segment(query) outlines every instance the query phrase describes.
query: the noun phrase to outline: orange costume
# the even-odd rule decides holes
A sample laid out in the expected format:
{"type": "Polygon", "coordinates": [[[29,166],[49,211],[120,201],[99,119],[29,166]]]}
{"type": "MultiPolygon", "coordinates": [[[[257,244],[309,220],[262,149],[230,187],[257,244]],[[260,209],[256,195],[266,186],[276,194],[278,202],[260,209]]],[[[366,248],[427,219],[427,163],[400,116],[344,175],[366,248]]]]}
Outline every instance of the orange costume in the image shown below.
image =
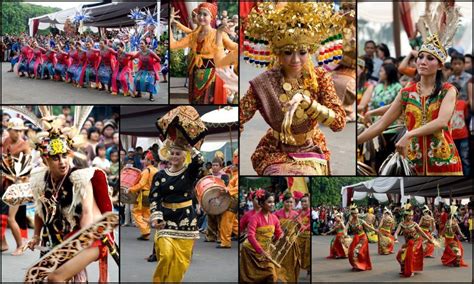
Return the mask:
{"type": "Polygon", "coordinates": [[[464,255],[464,251],[463,247],[461,243],[456,235],[457,227],[458,227],[457,222],[452,219],[447,221],[444,229],[445,245],[445,249],[441,259],[444,266],[448,266],[465,267],[469,266],[463,260],[464,255]]]}
{"type": "Polygon", "coordinates": [[[152,165],[148,165],[141,173],[141,175],[139,183],[129,188],[129,192],[137,192],[138,194],[137,203],[133,207],[132,211],[132,215],[139,230],[142,236],[148,236],[151,230],[149,222],[150,214],[150,208],[148,198],[152,184],[153,179],[154,175],[158,172],[158,169],[152,165]]]}
{"type": "Polygon", "coordinates": [[[393,217],[390,212],[390,214],[384,214],[384,216],[381,222],[381,226],[379,227],[379,231],[380,233],[378,239],[378,253],[382,255],[392,254],[394,249],[394,242],[395,238],[392,234],[393,227],[395,226],[395,221],[393,217]]]}
{"type": "MultiPolygon", "coordinates": [[[[427,235],[431,238],[432,237],[431,232],[433,231],[434,219],[430,216],[428,216],[424,215],[420,220],[419,225],[420,227],[425,233],[427,235]]],[[[424,257],[433,257],[434,249],[434,244],[431,243],[424,239],[423,243],[423,247],[424,257]]]]}
{"type": "Polygon", "coordinates": [[[354,237],[352,242],[350,246],[348,255],[350,264],[352,265],[353,269],[362,270],[372,270],[372,268],[369,253],[368,239],[363,227],[362,220],[358,219],[355,223],[350,220],[349,225],[350,230],[354,233],[354,237]]]}
{"type": "Polygon", "coordinates": [[[422,248],[423,239],[416,230],[416,223],[411,221],[407,223],[404,222],[400,224],[402,231],[406,241],[399,250],[397,254],[397,260],[401,267],[401,275],[405,277],[409,277],[416,271],[423,271],[423,246],[422,248]]]}
{"type": "Polygon", "coordinates": [[[328,233],[328,234],[333,231],[336,231],[336,236],[331,240],[330,247],[330,255],[325,258],[330,259],[336,258],[334,259],[343,258],[347,258],[348,251],[344,244],[344,227],[341,221],[335,225],[334,226],[328,233]]]}
{"type": "MultiPolygon", "coordinates": [[[[189,79],[189,100],[191,104],[227,104],[226,92],[223,86],[223,82],[220,78],[216,76],[215,67],[222,67],[217,65],[215,61],[218,55],[220,60],[222,57],[222,51],[219,50],[219,45],[216,41],[217,31],[211,27],[203,40],[198,42],[202,27],[199,27],[186,35],[183,39],[176,41],[171,33],[170,40],[170,49],[176,49],[191,48],[192,54],[192,60],[188,67],[189,79]]],[[[217,14],[217,5],[210,3],[202,3],[198,6],[198,10],[207,10],[211,15],[212,19],[215,19],[217,14]]],[[[238,44],[232,41],[224,32],[222,35],[222,43],[225,48],[232,51],[238,49],[238,44]]]]}

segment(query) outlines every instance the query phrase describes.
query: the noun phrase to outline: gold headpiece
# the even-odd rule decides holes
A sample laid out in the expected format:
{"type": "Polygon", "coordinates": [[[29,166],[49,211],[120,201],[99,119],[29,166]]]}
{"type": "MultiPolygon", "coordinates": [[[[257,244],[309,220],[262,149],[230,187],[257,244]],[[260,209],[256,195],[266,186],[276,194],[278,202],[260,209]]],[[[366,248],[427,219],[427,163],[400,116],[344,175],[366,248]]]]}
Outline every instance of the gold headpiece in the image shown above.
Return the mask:
{"type": "Polygon", "coordinates": [[[459,8],[447,2],[441,2],[438,6],[435,13],[431,12],[430,6],[427,2],[425,14],[421,17],[417,23],[417,27],[421,34],[423,39],[423,43],[419,51],[420,52],[426,52],[431,54],[444,63],[448,55],[446,49],[451,46],[455,34],[459,25],[461,16],[459,8]]]}
{"type": "Polygon", "coordinates": [[[412,206],[410,203],[408,203],[404,205],[403,208],[403,215],[412,215],[414,214],[412,206]]]}
{"type": "Polygon", "coordinates": [[[353,213],[359,213],[359,211],[356,204],[352,204],[350,207],[350,212],[353,213]]]}
{"type": "Polygon", "coordinates": [[[450,213],[451,217],[455,216],[457,211],[458,207],[454,205],[451,205],[450,208],[450,213]]]}
{"type": "Polygon", "coordinates": [[[393,215],[390,209],[386,207],[384,207],[384,213],[388,213],[389,215],[393,215]]]}
{"type": "Polygon", "coordinates": [[[423,212],[424,213],[428,212],[429,213],[431,214],[432,213],[428,206],[426,205],[424,205],[423,212]]]}
{"type": "Polygon", "coordinates": [[[274,55],[288,49],[295,50],[302,48],[308,50],[311,54],[319,51],[318,62],[319,65],[327,64],[334,61],[338,61],[342,59],[343,50],[342,41],[342,31],[345,25],[346,20],[343,14],[335,11],[333,4],[322,2],[315,3],[311,2],[290,2],[285,5],[281,5],[269,2],[264,2],[253,8],[248,17],[245,29],[244,52],[244,60],[257,66],[266,67],[270,66],[274,59],[274,55]]]}

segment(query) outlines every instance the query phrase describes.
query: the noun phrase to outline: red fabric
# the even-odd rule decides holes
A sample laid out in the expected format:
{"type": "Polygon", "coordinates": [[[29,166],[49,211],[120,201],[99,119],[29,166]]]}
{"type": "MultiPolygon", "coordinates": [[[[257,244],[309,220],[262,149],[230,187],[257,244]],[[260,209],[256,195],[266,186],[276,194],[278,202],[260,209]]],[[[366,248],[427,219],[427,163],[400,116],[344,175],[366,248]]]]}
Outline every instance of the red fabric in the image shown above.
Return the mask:
{"type": "Polygon", "coordinates": [[[222,79],[218,76],[216,75],[215,77],[216,81],[215,81],[214,100],[214,104],[227,104],[227,97],[226,90],[224,87],[224,83],[222,79]]]}
{"type": "Polygon", "coordinates": [[[1,236],[3,240],[4,237],[6,232],[7,226],[7,224],[8,216],[4,214],[1,214],[1,236]]]}
{"type": "Polygon", "coordinates": [[[258,254],[260,254],[264,251],[260,244],[257,240],[256,235],[257,228],[261,227],[265,227],[274,226],[274,239],[277,240],[283,236],[283,232],[280,226],[280,223],[278,217],[271,213],[268,214],[268,222],[265,218],[264,214],[260,211],[253,216],[250,221],[248,225],[247,239],[258,254]]]}
{"type": "Polygon", "coordinates": [[[21,229],[20,227],[20,233],[22,238],[27,239],[28,239],[28,229],[21,229]]]}
{"type": "Polygon", "coordinates": [[[402,256],[402,250],[401,248],[397,254],[397,260],[403,267],[403,272],[402,276],[406,277],[410,277],[415,271],[423,271],[423,257],[422,238],[420,237],[416,240],[410,240],[403,246],[407,248],[406,249],[405,259],[403,262],[401,258],[402,256]]]}
{"type": "Polygon", "coordinates": [[[34,19],[33,22],[33,36],[35,36],[37,34],[39,26],[39,19],[34,19]]]}
{"type": "Polygon", "coordinates": [[[104,172],[100,170],[96,170],[91,180],[92,185],[93,189],[94,197],[101,213],[104,214],[104,213],[112,211],[113,207],[112,203],[109,196],[108,189],[107,178],[104,172]]]}
{"type": "Polygon", "coordinates": [[[244,232],[247,228],[248,223],[249,223],[251,218],[257,213],[255,210],[251,210],[247,212],[243,215],[243,216],[239,221],[239,227],[240,232],[244,232]]]}
{"type": "Polygon", "coordinates": [[[179,0],[175,1],[172,1],[171,4],[173,8],[177,11],[179,10],[178,16],[181,17],[177,20],[179,20],[179,22],[188,27],[190,26],[189,21],[189,14],[186,8],[185,1],[183,0],[179,0]]]}
{"type": "Polygon", "coordinates": [[[468,265],[464,262],[463,258],[464,256],[464,250],[460,241],[455,237],[451,238],[445,237],[445,249],[441,259],[444,266],[453,266],[455,265],[457,261],[457,257],[455,253],[453,251],[450,246],[453,245],[458,246],[461,252],[461,257],[459,262],[459,266],[463,267],[467,267],[468,265]]]}
{"type": "Polygon", "coordinates": [[[370,261],[368,241],[366,234],[361,235],[360,237],[357,233],[354,237],[349,249],[348,255],[350,264],[353,266],[351,267],[361,270],[372,270],[371,261],[370,261]],[[362,246],[360,247],[358,256],[357,261],[354,257],[354,252],[355,248],[360,241],[362,241],[362,246]]]}
{"type": "Polygon", "coordinates": [[[204,2],[198,5],[198,11],[202,9],[209,11],[211,13],[212,19],[215,19],[217,17],[217,13],[218,7],[217,9],[217,4],[205,2],[204,2]]]}
{"type": "Polygon", "coordinates": [[[399,4],[400,15],[402,23],[409,39],[412,39],[416,37],[415,28],[413,21],[411,13],[411,6],[410,2],[406,2],[400,1],[399,4]]]}
{"type": "MultiPolygon", "coordinates": [[[[433,257],[435,245],[431,243],[426,241],[426,247],[425,245],[423,256],[426,257],[433,257]]],[[[422,229],[429,238],[432,238],[432,236],[429,230],[427,229],[422,228],[422,229]]]]}
{"type": "Polygon", "coordinates": [[[453,116],[451,120],[452,130],[452,136],[454,140],[460,139],[464,139],[469,137],[469,132],[465,122],[468,115],[468,103],[462,99],[458,99],[456,102],[455,109],[453,116]]]}
{"type": "Polygon", "coordinates": [[[448,214],[446,212],[442,212],[440,216],[440,220],[439,229],[440,232],[443,231],[444,228],[448,218],[448,214]]]}
{"type": "Polygon", "coordinates": [[[328,259],[335,258],[342,258],[346,257],[346,255],[343,248],[342,242],[344,234],[343,232],[339,232],[341,233],[337,233],[336,236],[332,242],[330,248],[330,252],[329,256],[325,257],[328,259]]]}

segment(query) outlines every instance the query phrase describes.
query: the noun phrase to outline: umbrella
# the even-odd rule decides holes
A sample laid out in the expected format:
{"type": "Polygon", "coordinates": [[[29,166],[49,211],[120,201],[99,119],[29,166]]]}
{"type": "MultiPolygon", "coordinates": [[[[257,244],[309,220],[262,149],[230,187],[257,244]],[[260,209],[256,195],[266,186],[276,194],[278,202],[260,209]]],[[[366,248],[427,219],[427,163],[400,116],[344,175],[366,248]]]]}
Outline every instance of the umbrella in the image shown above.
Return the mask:
{"type": "Polygon", "coordinates": [[[233,150],[232,142],[231,127],[238,124],[238,107],[225,106],[227,107],[220,108],[216,110],[211,111],[203,115],[201,119],[207,127],[222,127],[226,126],[229,127],[229,132],[231,147],[233,150]]]}

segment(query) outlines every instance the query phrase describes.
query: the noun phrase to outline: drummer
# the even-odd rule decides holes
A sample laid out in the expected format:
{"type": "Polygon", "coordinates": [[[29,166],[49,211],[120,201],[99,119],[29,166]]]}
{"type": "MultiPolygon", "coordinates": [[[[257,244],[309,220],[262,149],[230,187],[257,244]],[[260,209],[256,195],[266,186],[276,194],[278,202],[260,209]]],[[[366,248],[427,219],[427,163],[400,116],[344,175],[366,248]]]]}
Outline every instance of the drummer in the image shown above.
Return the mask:
{"type": "Polygon", "coordinates": [[[129,188],[128,191],[138,194],[137,198],[132,210],[132,216],[141,234],[142,235],[136,239],[145,241],[149,240],[150,232],[151,229],[149,223],[150,213],[150,209],[148,199],[149,193],[151,188],[154,175],[159,171],[155,166],[155,161],[152,152],[148,151],[146,155],[144,160],[145,168],[141,173],[140,180],[137,184],[129,188]]]}
{"type": "Polygon", "coordinates": [[[238,150],[235,150],[233,157],[233,162],[232,169],[229,170],[232,174],[232,177],[229,183],[228,189],[231,196],[231,203],[229,207],[221,216],[219,225],[219,231],[221,240],[221,244],[216,247],[219,248],[231,248],[231,237],[233,232],[238,237],[238,222],[236,216],[238,209],[238,181],[239,177],[238,172],[238,150]]]}
{"type": "MultiPolygon", "coordinates": [[[[218,226],[220,219],[221,215],[211,215],[207,214],[207,220],[208,226],[206,231],[206,235],[205,242],[220,242],[220,239],[218,226]]],[[[224,182],[227,187],[229,183],[229,177],[223,170],[223,164],[224,162],[222,158],[216,155],[212,161],[212,165],[211,172],[212,176],[219,178],[224,182]]]]}

